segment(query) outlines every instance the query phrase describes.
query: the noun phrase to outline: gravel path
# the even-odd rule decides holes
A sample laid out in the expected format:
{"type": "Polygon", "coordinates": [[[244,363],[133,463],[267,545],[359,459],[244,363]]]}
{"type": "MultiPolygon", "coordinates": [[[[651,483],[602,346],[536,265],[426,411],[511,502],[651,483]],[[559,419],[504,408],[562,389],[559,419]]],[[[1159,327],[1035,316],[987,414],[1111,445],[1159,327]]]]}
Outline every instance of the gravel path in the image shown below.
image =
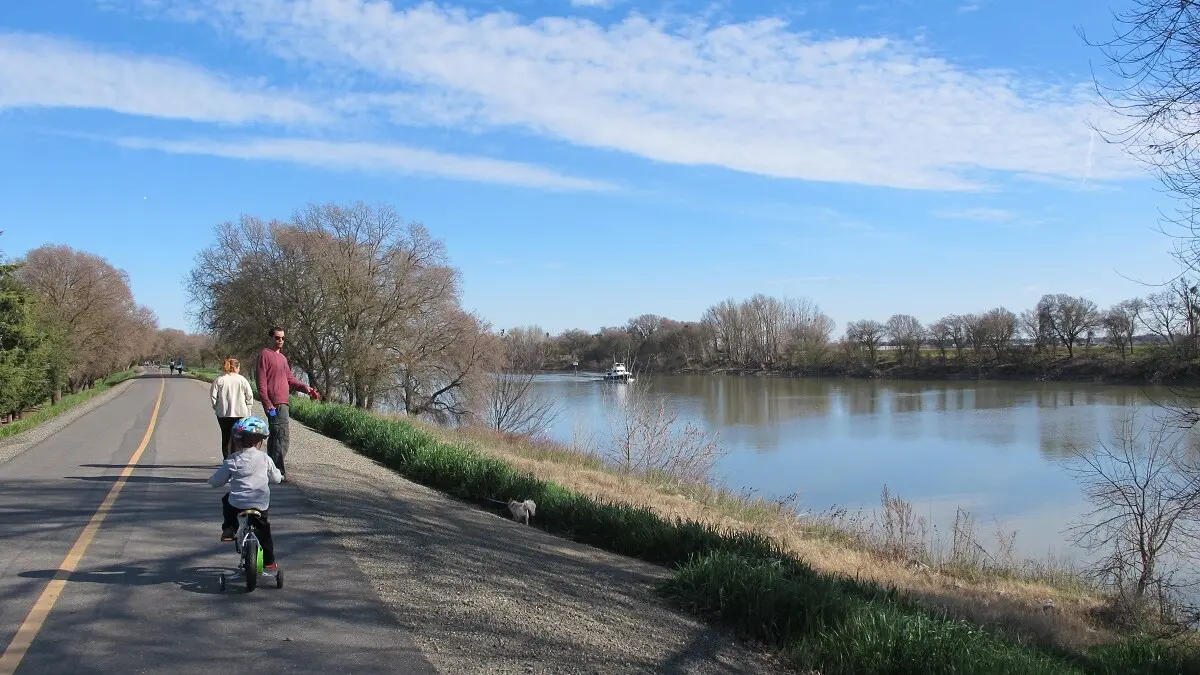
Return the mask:
{"type": "Polygon", "coordinates": [[[768,659],[696,619],[669,608],[653,593],[653,584],[667,573],[663,568],[577,544],[472,507],[404,479],[388,469],[293,421],[288,462],[289,476],[332,527],[389,608],[412,633],[417,645],[440,671],[460,675],[518,673],[766,674],[787,672],[768,659]]]}
{"type": "Polygon", "coordinates": [[[131,378],[115,385],[75,407],[53,418],[24,431],[0,440],[0,464],[7,462],[31,447],[66,427],[76,420],[112,399],[124,391],[134,379],[131,378]]]}

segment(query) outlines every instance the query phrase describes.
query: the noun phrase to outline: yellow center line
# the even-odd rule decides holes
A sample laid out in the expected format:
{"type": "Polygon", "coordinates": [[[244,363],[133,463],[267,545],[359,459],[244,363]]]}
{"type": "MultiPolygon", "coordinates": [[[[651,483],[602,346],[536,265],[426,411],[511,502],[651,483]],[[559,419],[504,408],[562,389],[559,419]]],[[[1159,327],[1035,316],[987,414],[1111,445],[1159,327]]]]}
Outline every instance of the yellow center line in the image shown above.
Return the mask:
{"type": "Polygon", "coordinates": [[[102,503],[79,535],[52,579],[47,585],[0,658],[0,675],[12,675],[22,660],[60,596],[70,574],[74,572],[95,535],[108,514],[148,444],[156,425],[165,387],[165,379],[160,382],[160,388],[150,421],[142,440],[102,503]]]}

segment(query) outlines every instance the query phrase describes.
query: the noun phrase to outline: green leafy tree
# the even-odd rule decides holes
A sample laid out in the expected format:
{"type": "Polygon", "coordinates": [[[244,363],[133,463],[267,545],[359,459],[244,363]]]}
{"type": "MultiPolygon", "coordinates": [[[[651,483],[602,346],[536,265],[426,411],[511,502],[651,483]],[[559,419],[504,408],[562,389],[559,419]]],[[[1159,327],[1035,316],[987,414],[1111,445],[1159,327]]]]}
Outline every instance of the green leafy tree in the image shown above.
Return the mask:
{"type": "Polygon", "coordinates": [[[0,413],[7,418],[14,416],[48,398],[50,389],[49,366],[53,347],[47,335],[38,329],[37,308],[35,298],[17,281],[15,273],[19,265],[5,262],[0,255],[0,413]]]}

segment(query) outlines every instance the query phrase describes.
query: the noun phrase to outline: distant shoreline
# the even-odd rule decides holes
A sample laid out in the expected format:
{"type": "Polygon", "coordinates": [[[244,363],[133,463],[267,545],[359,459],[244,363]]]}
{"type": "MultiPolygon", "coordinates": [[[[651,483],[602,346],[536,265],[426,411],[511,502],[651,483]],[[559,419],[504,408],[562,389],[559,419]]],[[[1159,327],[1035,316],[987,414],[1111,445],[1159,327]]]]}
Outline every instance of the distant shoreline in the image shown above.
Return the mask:
{"type": "MultiPolygon", "coordinates": [[[[883,362],[872,368],[863,365],[838,362],[804,366],[772,367],[717,364],[702,366],[639,368],[635,363],[631,368],[637,375],[710,375],[869,380],[1065,382],[1119,385],[1200,386],[1200,367],[1193,363],[1166,363],[1152,357],[1121,359],[1106,353],[1101,355],[1000,361],[983,364],[965,363],[950,359],[943,361],[935,357],[915,365],[883,362]]],[[[607,367],[594,363],[580,364],[577,369],[569,363],[561,367],[544,369],[538,372],[552,374],[580,372],[603,374],[607,367]]]]}

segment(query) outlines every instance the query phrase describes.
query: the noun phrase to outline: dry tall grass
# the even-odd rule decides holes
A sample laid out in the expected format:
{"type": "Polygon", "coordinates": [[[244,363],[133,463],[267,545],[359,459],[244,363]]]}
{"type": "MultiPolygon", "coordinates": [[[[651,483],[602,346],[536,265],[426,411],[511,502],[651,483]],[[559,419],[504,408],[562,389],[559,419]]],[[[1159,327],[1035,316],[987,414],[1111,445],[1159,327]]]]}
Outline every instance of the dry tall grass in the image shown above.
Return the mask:
{"type": "Polygon", "coordinates": [[[959,509],[947,551],[930,544],[928,524],[907,502],[884,489],[877,516],[834,509],[814,516],[798,513],[796,499],[769,500],[749,494],[739,494],[702,484],[685,485],[666,477],[632,475],[606,466],[598,455],[566,445],[472,427],[452,429],[416,421],[417,425],[446,442],[465,444],[509,462],[520,469],[601,500],[647,507],[664,516],[685,518],[737,530],[752,530],[770,535],[819,571],[870,580],[900,589],[923,602],[980,625],[998,625],[1043,645],[1078,649],[1115,640],[1117,635],[1098,621],[1107,598],[1097,589],[1086,585],[1070,567],[1056,560],[1018,562],[1013,555],[1013,533],[997,532],[994,543],[981,541],[973,515],[959,509]]]}

